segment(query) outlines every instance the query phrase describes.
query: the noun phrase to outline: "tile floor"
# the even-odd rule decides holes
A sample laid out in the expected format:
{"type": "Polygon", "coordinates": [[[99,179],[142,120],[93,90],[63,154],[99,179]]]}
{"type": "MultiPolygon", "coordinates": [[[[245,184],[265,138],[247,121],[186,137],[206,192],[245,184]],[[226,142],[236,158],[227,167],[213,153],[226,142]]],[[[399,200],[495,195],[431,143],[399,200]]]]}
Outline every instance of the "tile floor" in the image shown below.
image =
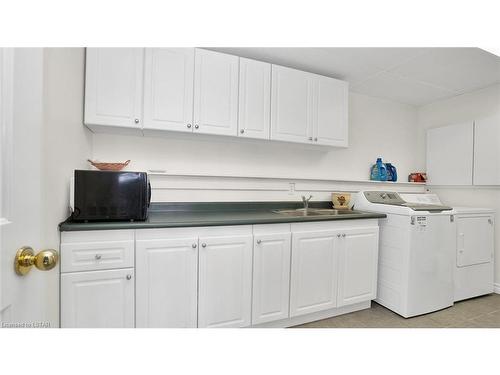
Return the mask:
{"type": "Polygon", "coordinates": [[[314,322],[308,323],[294,328],[500,328],[500,294],[491,294],[455,303],[452,307],[432,313],[416,317],[406,319],[372,301],[372,308],[314,322]]]}

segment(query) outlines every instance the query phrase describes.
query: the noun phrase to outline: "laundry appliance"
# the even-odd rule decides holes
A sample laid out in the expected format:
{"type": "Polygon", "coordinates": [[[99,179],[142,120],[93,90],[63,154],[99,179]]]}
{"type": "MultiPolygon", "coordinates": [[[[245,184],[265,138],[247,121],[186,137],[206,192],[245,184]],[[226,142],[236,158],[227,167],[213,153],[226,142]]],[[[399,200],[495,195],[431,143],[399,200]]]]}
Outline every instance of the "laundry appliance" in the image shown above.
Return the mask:
{"type": "Polygon", "coordinates": [[[454,266],[456,243],[456,230],[455,213],[451,207],[435,203],[421,203],[407,202],[397,192],[383,191],[361,191],[354,196],[353,205],[355,209],[383,213],[388,217],[379,220],[380,231],[378,284],[376,302],[405,317],[411,317],[443,309],[454,304],[454,266]]]}

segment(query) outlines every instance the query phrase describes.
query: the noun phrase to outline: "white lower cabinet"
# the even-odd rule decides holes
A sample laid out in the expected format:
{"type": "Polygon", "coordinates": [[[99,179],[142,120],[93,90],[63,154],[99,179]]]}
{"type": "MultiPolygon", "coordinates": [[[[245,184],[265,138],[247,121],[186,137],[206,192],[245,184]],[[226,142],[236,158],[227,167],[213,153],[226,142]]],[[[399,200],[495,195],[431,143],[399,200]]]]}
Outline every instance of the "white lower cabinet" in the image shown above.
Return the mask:
{"type": "Polygon", "coordinates": [[[378,227],[366,227],[368,228],[344,229],[337,241],[339,256],[338,289],[337,302],[337,306],[344,306],[374,299],[376,298],[377,285],[378,241],[378,227]]]}
{"type": "Polygon", "coordinates": [[[216,237],[200,237],[199,274],[198,327],[243,327],[251,325],[252,259],[252,235],[244,235],[242,236],[216,237]]]}
{"type": "Polygon", "coordinates": [[[259,228],[254,230],[253,278],[252,319],[252,324],[259,324],[277,320],[289,318],[290,269],[291,253],[291,235],[289,225],[277,224],[278,228],[273,230],[274,225],[268,225],[269,229],[265,225],[255,226],[259,228]]]}
{"type": "Polygon", "coordinates": [[[123,269],[67,273],[61,275],[61,327],[66,328],[134,328],[134,268],[129,269],[123,269]]]}
{"type": "Polygon", "coordinates": [[[63,232],[61,240],[61,327],[143,327],[162,328],[207,327],[288,326],[318,319],[318,313],[323,318],[368,307],[368,302],[376,297],[378,245],[378,228],[376,220],[329,221],[302,223],[127,230],[75,232],[63,232]]]}
{"type": "Polygon", "coordinates": [[[148,240],[138,239],[136,243],[136,327],[160,328],[169,327],[175,328],[197,327],[197,294],[198,238],[193,237],[174,239],[154,239],[148,240]]]}
{"type": "Polygon", "coordinates": [[[332,230],[328,231],[312,231],[292,233],[292,242],[291,279],[290,302],[290,316],[293,317],[337,307],[336,306],[337,294],[337,274],[338,254],[335,248],[336,232],[332,230]]]}

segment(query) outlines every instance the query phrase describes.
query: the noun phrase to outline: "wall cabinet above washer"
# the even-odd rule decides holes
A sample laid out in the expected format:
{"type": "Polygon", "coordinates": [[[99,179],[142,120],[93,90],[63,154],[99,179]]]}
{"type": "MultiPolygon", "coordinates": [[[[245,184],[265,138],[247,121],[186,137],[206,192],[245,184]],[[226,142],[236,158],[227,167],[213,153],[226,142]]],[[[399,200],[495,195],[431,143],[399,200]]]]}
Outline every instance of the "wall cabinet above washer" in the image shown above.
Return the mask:
{"type": "Polygon", "coordinates": [[[493,186],[500,185],[500,118],[498,115],[472,121],[429,129],[427,133],[427,165],[428,183],[435,185],[488,185],[493,186]]]}

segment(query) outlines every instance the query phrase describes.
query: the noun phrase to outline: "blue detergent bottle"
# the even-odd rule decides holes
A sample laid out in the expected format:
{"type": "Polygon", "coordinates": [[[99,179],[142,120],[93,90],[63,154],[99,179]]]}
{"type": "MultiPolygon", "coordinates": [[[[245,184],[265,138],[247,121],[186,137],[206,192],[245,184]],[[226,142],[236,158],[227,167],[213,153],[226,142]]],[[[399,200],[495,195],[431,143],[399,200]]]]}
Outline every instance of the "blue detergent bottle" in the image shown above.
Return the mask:
{"type": "Polygon", "coordinates": [[[397,180],[397,171],[395,166],[390,163],[385,163],[387,171],[387,181],[391,181],[396,182],[397,180]]]}
{"type": "Polygon", "coordinates": [[[382,181],[387,181],[387,169],[385,165],[382,161],[382,158],[377,158],[376,164],[373,165],[371,169],[371,173],[370,178],[371,180],[382,181]]]}

